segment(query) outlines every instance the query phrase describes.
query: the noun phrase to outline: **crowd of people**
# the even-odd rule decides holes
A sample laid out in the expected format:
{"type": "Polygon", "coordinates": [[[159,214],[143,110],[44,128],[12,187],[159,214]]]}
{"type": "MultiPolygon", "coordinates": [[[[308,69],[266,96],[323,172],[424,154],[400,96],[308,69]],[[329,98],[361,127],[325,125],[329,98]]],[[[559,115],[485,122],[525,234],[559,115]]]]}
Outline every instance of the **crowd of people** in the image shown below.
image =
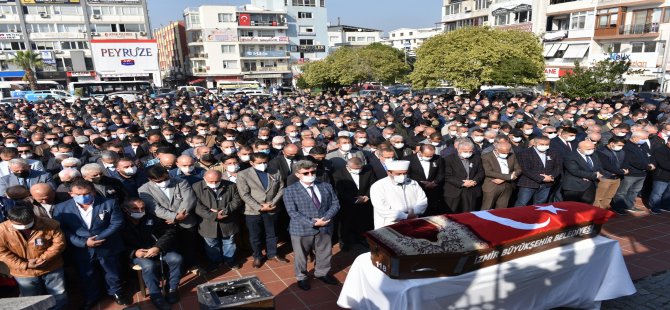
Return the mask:
{"type": "Polygon", "coordinates": [[[270,260],[289,265],[286,255],[291,247],[298,287],[309,291],[308,262],[314,261],[314,276],[327,284],[340,284],[329,272],[334,242],[344,251],[365,245],[363,232],[416,217],[566,201],[584,202],[622,214],[670,212],[670,107],[667,102],[650,104],[632,97],[600,100],[547,96],[501,100],[477,97],[390,96],[360,97],[325,93],[314,96],[275,96],[268,98],[192,96],[182,92],[175,100],[125,102],[119,98],[105,101],[21,103],[3,108],[0,118],[0,258],[17,282],[22,296],[53,294],[59,309],[68,303],[64,266],[72,266],[84,297],[84,309],[92,306],[101,298],[103,278],[106,292],[120,304],[130,304],[124,270],[138,265],[153,304],[161,310],[178,301],[179,278],[187,271],[211,272],[223,266],[238,269],[241,258],[236,248],[242,243],[250,245],[255,269],[270,260]],[[639,196],[646,209],[635,203],[639,196]]]}

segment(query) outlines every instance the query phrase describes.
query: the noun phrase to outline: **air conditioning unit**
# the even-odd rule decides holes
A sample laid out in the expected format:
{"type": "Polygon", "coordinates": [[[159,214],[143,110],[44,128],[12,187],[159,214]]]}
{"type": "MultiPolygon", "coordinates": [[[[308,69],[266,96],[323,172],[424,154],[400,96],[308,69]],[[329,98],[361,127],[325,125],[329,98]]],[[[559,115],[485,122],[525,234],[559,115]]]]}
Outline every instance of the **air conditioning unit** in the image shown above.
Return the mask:
{"type": "Polygon", "coordinates": [[[463,10],[464,8],[464,12],[469,12],[472,10],[468,7],[464,7],[463,10]]]}
{"type": "Polygon", "coordinates": [[[54,54],[62,54],[65,52],[61,50],[54,50],[54,52],[53,50],[54,54]]]}
{"type": "Polygon", "coordinates": [[[18,29],[10,29],[10,32],[17,33],[22,32],[18,29]]]}
{"type": "Polygon", "coordinates": [[[91,32],[91,36],[99,36],[100,34],[96,32],[91,32]]]}
{"type": "Polygon", "coordinates": [[[97,14],[93,14],[92,17],[94,19],[101,19],[101,15],[97,14]]]}
{"type": "Polygon", "coordinates": [[[39,16],[42,18],[49,18],[49,14],[45,13],[46,12],[41,12],[40,14],[39,12],[39,16]]]}
{"type": "Polygon", "coordinates": [[[145,36],[148,34],[144,31],[141,31],[140,34],[140,36],[145,36]]]}
{"type": "Polygon", "coordinates": [[[78,32],[80,33],[84,33],[87,31],[83,29],[79,29],[78,32]]]}

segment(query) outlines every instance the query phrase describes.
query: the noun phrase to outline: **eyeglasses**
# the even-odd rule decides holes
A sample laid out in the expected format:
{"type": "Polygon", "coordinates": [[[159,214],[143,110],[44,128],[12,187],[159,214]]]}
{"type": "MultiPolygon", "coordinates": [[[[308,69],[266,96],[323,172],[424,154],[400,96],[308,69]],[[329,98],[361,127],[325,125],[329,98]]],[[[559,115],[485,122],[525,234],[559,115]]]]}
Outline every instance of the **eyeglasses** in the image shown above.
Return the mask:
{"type": "Polygon", "coordinates": [[[310,171],[308,171],[300,173],[298,174],[305,175],[316,175],[316,171],[314,170],[310,171]]]}

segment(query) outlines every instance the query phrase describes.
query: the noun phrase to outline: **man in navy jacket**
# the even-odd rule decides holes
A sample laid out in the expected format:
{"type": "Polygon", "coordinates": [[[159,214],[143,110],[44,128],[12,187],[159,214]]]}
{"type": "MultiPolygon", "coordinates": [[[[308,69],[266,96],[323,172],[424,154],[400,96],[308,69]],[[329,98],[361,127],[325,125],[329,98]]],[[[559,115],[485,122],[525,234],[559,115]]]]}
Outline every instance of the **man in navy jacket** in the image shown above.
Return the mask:
{"type": "Polygon", "coordinates": [[[644,211],[634,206],[636,198],[642,189],[648,171],[653,171],[655,167],[652,154],[646,144],[648,133],[645,131],[635,131],[631,136],[624,146],[623,150],[625,157],[623,164],[623,168],[628,169],[629,173],[625,175],[617,191],[613,200],[613,207],[619,214],[623,211],[636,212],[644,211]]]}

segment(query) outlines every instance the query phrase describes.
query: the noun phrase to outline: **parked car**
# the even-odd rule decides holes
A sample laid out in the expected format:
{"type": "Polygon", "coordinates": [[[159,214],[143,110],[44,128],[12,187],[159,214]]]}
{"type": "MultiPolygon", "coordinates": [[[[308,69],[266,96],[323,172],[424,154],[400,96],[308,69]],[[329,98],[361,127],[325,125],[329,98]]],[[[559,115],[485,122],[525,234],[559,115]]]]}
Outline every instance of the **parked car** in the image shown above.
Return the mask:
{"type": "Polygon", "coordinates": [[[175,90],[166,93],[163,93],[156,95],[154,99],[157,101],[170,100],[176,99],[177,97],[177,91],[173,91],[175,90]]]}
{"type": "Polygon", "coordinates": [[[428,88],[414,91],[413,94],[415,95],[424,96],[426,95],[435,97],[440,96],[455,96],[456,94],[456,89],[452,87],[437,87],[435,88],[428,88]]]}

